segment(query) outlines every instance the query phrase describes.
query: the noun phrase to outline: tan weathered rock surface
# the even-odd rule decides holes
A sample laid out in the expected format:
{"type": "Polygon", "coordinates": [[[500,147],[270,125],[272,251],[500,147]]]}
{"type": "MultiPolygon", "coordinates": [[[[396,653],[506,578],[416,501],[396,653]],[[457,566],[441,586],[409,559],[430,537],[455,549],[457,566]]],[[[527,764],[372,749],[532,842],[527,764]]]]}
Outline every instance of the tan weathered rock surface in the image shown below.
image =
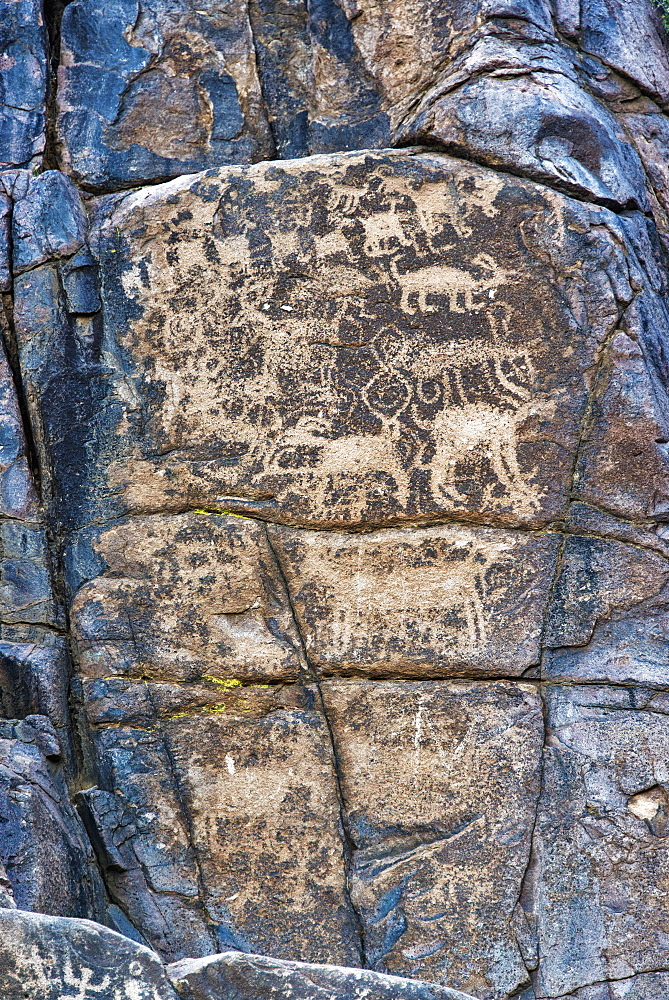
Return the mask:
{"type": "Polygon", "coordinates": [[[659,243],[641,213],[619,215],[538,185],[433,153],[410,150],[332,156],[226,169],[95,202],[90,247],[63,263],[40,258],[15,279],[16,329],[27,393],[39,417],[38,448],[48,457],[52,517],[61,527],[76,675],[72,687],[87,723],[84,754],[89,783],[78,799],[113,902],[132,932],[170,961],[235,947],[289,959],[367,965],[460,988],[484,1000],[497,1000],[544,981],[565,992],[591,983],[570,951],[556,973],[543,952],[552,873],[529,859],[540,785],[543,724],[538,687],[508,678],[643,684],[645,705],[664,678],[667,470],[662,352],[667,322],[659,243]],[[91,315],[97,279],[103,314],[91,315]]]}
{"type": "Polygon", "coordinates": [[[445,998],[458,988],[480,1000],[665,1000],[669,955],[666,893],[669,501],[669,172],[669,50],[661,10],[648,0],[233,0],[219,5],[191,0],[0,0],[0,906],[0,995],[38,999],[170,1000],[445,998]],[[21,912],[17,906],[100,919],[125,939],[100,927],[21,912]],[[432,980],[391,979],[378,969],[432,980]]]}
{"type": "Polygon", "coordinates": [[[359,963],[359,944],[354,915],[347,900],[343,836],[330,734],[322,715],[313,708],[315,692],[285,690],[284,698],[263,699],[263,689],[222,687],[209,713],[178,712],[170,719],[145,731],[112,727],[100,728],[93,736],[102,788],[82,792],[95,840],[100,843],[113,896],[146,939],[167,959],[212,953],[226,946],[349,965],[359,963]]]}
{"type": "Polygon", "coordinates": [[[165,726],[165,738],[179,778],[188,812],[210,919],[230,929],[231,938],[243,941],[246,948],[275,955],[342,964],[359,964],[359,935],[346,892],[343,837],[333,756],[328,728],[322,716],[312,709],[275,711],[260,719],[228,718],[224,710],[214,718],[178,719],[165,726]]]}
{"type": "Polygon", "coordinates": [[[482,998],[511,994],[528,981],[525,959],[532,965],[532,951],[525,942],[531,937],[517,906],[529,857],[531,835],[540,783],[543,723],[540,697],[532,686],[513,683],[435,682],[431,683],[327,681],[321,687],[339,761],[345,821],[352,845],[351,898],[363,922],[366,957],[372,967],[397,974],[414,974],[460,988],[482,998]]]}
{"type": "Polygon", "coordinates": [[[273,681],[294,680],[305,664],[284,586],[263,524],[249,519],[192,513],[171,517],[159,516],[136,518],[102,529],[84,530],[73,543],[70,558],[72,578],[84,574],[92,562],[101,562],[105,570],[77,590],[70,611],[80,670],[87,679],[122,676],[162,681],[187,682],[200,680],[273,681]]]}
{"type": "Polygon", "coordinates": [[[559,536],[450,525],[431,528],[399,528],[360,534],[268,529],[280,559],[309,659],[321,672],[383,676],[449,676],[474,673],[518,675],[539,662],[542,627],[558,553],[559,536]]]}
{"type": "MultiPolygon", "coordinates": [[[[31,271],[16,280],[16,322],[28,389],[38,407],[63,522],[72,526],[117,513],[202,508],[254,513],[273,520],[315,526],[408,523],[448,516],[503,525],[540,526],[565,514],[583,423],[591,418],[586,396],[626,306],[641,294],[654,307],[652,321],[636,324],[648,367],[667,323],[654,247],[642,216],[622,219],[532,184],[427,153],[386,152],[237,167],[98,203],[99,225],[93,234],[105,302],[104,327],[90,343],[74,336],[50,266],[31,271]],[[62,338],[54,351],[53,327],[62,338]],[[73,479],[73,462],[84,465],[73,479]]],[[[666,456],[645,436],[641,444],[658,466],[657,483],[664,488],[666,456]]],[[[604,435],[596,454],[610,446],[604,435]]]]}

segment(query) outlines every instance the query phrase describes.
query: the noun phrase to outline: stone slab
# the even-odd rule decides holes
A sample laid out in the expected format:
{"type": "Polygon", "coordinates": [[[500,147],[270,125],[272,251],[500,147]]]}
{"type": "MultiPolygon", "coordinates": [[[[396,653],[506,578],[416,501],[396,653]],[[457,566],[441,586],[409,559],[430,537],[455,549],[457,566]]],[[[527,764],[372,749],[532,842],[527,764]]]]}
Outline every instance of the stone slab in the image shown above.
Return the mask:
{"type": "Polygon", "coordinates": [[[66,555],[73,596],[70,615],[79,673],[86,678],[140,677],[146,680],[188,682],[204,679],[213,682],[293,681],[304,668],[304,660],[285,589],[262,523],[241,517],[225,517],[204,513],[133,518],[103,529],[86,529],[73,538],[66,555]]]}
{"type": "Polygon", "coordinates": [[[197,960],[186,960],[168,966],[167,973],[176,990],[184,1000],[226,1000],[236,998],[247,1000],[312,1000],[427,1000],[472,1000],[464,994],[436,984],[388,976],[367,970],[294,962],[280,961],[266,956],[229,952],[197,960]]]}
{"type": "Polygon", "coordinates": [[[326,680],[322,684],[324,704],[332,728],[339,764],[345,822],[353,848],[350,877],[351,897],[364,926],[367,963],[377,970],[439,982],[482,998],[507,996],[528,983],[526,963],[534,967],[530,934],[517,905],[529,856],[532,826],[539,791],[543,729],[541,701],[533,686],[509,682],[366,682],[326,680]]]}
{"type": "MultiPolygon", "coordinates": [[[[630,234],[645,223],[581,204],[536,185],[437,155],[390,151],[236,167],[100,202],[91,246],[100,263],[104,325],[88,339],[78,335],[53,266],[38,267],[16,280],[16,322],[26,386],[40,414],[39,435],[53,474],[61,523],[68,527],[124,513],[211,508],[313,527],[411,523],[452,515],[507,526],[541,526],[564,513],[581,420],[600,345],[618,324],[620,305],[634,298],[628,280],[645,281],[630,234]]],[[[653,317],[653,329],[664,330],[662,312],[653,317]]]]}
{"type": "Polygon", "coordinates": [[[177,718],[165,723],[165,737],[179,780],[188,812],[210,920],[220,926],[219,940],[252,951],[305,961],[360,965],[360,933],[347,896],[344,843],[334,761],[329,730],[321,714],[314,708],[302,710],[277,710],[260,719],[229,716],[227,711],[197,718],[177,718]]]}
{"type": "Polygon", "coordinates": [[[667,765],[669,717],[660,703],[646,711],[637,706],[634,688],[585,686],[548,689],[548,734],[542,797],[538,814],[533,899],[537,918],[539,965],[535,986],[538,997],[561,997],[592,983],[628,979],[628,986],[619,983],[617,996],[652,996],[643,992],[634,994],[632,977],[666,965],[668,924],[666,900],[669,801],[667,765]]]}
{"type": "Polygon", "coordinates": [[[167,959],[204,955],[231,947],[314,961],[359,964],[359,936],[346,894],[344,848],[330,735],[321,714],[314,708],[314,691],[301,707],[290,707],[294,695],[287,689],[285,699],[262,700],[263,691],[245,687],[243,693],[220,691],[219,702],[208,711],[182,711],[147,729],[100,727],[93,734],[101,787],[83,793],[88,823],[114,901],[126,912],[139,932],[167,959]]]}
{"type": "Polygon", "coordinates": [[[465,674],[519,675],[539,661],[543,622],[561,536],[488,529],[451,524],[443,527],[386,529],[362,534],[306,531],[271,527],[269,531],[281,563],[310,662],[323,673],[417,677],[454,676],[465,674]]]}

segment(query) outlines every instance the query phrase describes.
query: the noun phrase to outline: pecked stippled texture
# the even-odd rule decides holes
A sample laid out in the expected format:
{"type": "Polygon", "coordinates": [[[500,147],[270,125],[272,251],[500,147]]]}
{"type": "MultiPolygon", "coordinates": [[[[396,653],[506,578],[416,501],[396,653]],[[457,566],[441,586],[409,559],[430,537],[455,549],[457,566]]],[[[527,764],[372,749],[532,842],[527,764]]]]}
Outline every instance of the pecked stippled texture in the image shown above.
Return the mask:
{"type": "MultiPolygon", "coordinates": [[[[617,440],[594,408],[609,369],[610,339],[619,330],[633,336],[644,359],[644,376],[654,390],[663,365],[661,338],[668,323],[658,245],[642,214],[621,217],[526,182],[426,153],[387,151],[226,169],[98,203],[90,242],[98,261],[105,310],[97,321],[71,313],[52,263],[27,271],[16,279],[15,324],[27,390],[36,400],[54,482],[56,515],[66,529],[115,515],[191,509],[228,510],[301,526],[350,528],[457,517],[495,525],[538,528],[564,516],[572,489],[592,500],[591,466],[612,463],[617,440]],[[584,453],[581,432],[586,420],[597,427],[584,453]]],[[[655,394],[648,404],[648,437],[640,443],[645,479],[639,486],[617,465],[607,473],[607,489],[631,492],[623,516],[654,517],[666,491],[666,457],[655,442],[666,424],[655,394]]]]}
{"type": "Polygon", "coordinates": [[[669,655],[669,437],[667,251],[669,244],[669,50],[660,12],[650,0],[383,0],[173,0],[11,2],[0,5],[0,712],[0,994],[28,998],[371,1000],[664,1000],[669,976],[667,706],[669,655]]]}
{"type": "MultiPolygon", "coordinates": [[[[414,149],[342,154],[209,172],[89,204],[90,232],[62,219],[49,260],[40,249],[14,280],[14,326],[23,382],[35,415],[50,520],[61,532],[64,581],[90,784],[76,798],[118,921],[171,962],[233,948],[291,959],[359,965],[448,984],[485,998],[509,997],[534,981],[540,996],[581,987],[583,958],[553,944],[552,927],[572,933],[553,868],[577,840],[580,820],[553,789],[540,694],[543,679],[566,684],[589,680],[661,687],[664,663],[667,473],[663,355],[667,324],[661,250],[653,227],[639,211],[621,215],[534,183],[414,149]],[[620,462],[621,433],[636,452],[632,463],[620,462]]],[[[611,976],[649,972],[623,921],[609,921],[586,958],[608,976],[610,951],[629,949],[611,976]]],[[[615,795],[645,803],[645,778],[620,774],[615,795]]],[[[31,218],[30,191],[18,219],[31,218]]]]}

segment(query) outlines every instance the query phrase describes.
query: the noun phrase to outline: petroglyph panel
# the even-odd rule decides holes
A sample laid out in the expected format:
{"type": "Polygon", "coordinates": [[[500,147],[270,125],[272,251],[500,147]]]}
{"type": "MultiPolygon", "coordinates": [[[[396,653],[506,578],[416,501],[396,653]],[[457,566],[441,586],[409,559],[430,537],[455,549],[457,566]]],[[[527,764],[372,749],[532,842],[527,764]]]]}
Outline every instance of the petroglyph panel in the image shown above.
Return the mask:
{"type": "Polygon", "coordinates": [[[518,675],[539,660],[542,625],[559,545],[557,534],[537,535],[506,530],[451,525],[431,528],[393,528],[362,534],[306,531],[271,527],[269,531],[287,581],[295,611],[311,662],[326,673],[363,673],[370,676],[451,676],[474,670],[491,674],[518,675]]]}
{"type": "Polygon", "coordinates": [[[601,265],[601,243],[611,244],[604,228],[589,234],[591,210],[538,186],[443,157],[390,152],[340,155],[222,170],[101,202],[102,223],[93,240],[100,258],[105,305],[105,363],[117,362],[112,413],[123,411],[112,433],[107,499],[136,511],[215,505],[286,522],[318,525],[390,523],[454,513],[511,524],[541,524],[563,512],[589,374],[601,338],[616,315],[615,298],[606,277],[588,285],[588,269],[601,265]],[[591,295],[578,312],[565,298],[567,279],[555,277],[557,265],[591,295]],[[599,318],[591,328],[589,310],[599,318]]]}
{"type": "Polygon", "coordinates": [[[260,706],[252,688],[247,701],[218,706],[214,712],[185,713],[145,728],[95,727],[93,734],[97,756],[100,788],[86,790],[81,797],[97,842],[102,846],[112,897],[129,915],[135,926],[163,957],[172,959],[236,949],[348,965],[359,965],[359,944],[352,912],[346,898],[344,852],[331,741],[324,718],[313,708],[314,692],[304,692],[311,707],[260,706]]]}
{"type": "Polygon", "coordinates": [[[68,549],[68,566],[75,595],[70,615],[79,670],[85,677],[112,680],[117,677],[184,683],[205,680],[215,687],[223,681],[293,680],[303,665],[298,638],[281,578],[262,523],[243,518],[192,513],[180,515],[133,518],[102,530],[95,528],[79,532],[68,549]],[[76,579],[92,569],[93,577],[78,588],[76,579]]]}
{"type": "Polygon", "coordinates": [[[524,959],[531,963],[531,933],[517,904],[530,851],[532,822],[539,792],[543,726],[540,695],[528,685],[515,683],[327,681],[321,687],[339,758],[345,817],[352,846],[351,897],[363,921],[367,959],[374,969],[443,982],[481,998],[510,996],[528,980],[524,959]]]}
{"type": "Polygon", "coordinates": [[[344,849],[333,757],[328,727],[318,711],[275,710],[262,719],[248,719],[241,713],[175,719],[165,725],[165,739],[173,760],[192,827],[193,843],[203,883],[203,895],[211,923],[219,926],[219,951],[230,947],[297,959],[348,965],[360,965],[359,936],[346,891],[344,849]]]}

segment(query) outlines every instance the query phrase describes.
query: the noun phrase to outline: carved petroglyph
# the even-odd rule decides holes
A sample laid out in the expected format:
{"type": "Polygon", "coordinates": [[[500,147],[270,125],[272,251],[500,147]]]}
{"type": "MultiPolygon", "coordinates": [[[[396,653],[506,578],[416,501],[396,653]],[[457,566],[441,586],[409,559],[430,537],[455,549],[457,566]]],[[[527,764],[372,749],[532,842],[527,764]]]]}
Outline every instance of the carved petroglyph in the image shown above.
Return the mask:
{"type": "MultiPolygon", "coordinates": [[[[529,247],[529,219],[515,220],[498,176],[473,166],[399,152],[333,157],[228,170],[181,182],[122,200],[101,234],[102,270],[118,270],[118,249],[128,257],[120,272],[128,313],[110,320],[138,403],[124,404],[130,450],[111,464],[110,486],[131,508],[148,511],[219,503],[224,509],[270,511],[273,520],[310,524],[400,523],[459,513],[512,525],[545,523],[563,511],[591,350],[574,341],[575,324],[556,287],[553,268],[529,247]]],[[[559,218],[551,230],[551,241],[566,231],[559,218]]]]}
{"type": "Polygon", "coordinates": [[[421,528],[391,528],[365,533],[307,531],[285,527],[271,527],[269,531],[291,594],[293,607],[312,663],[325,673],[353,673],[367,675],[435,676],[473,670],[518,675],[538,660],[540,635],[560,536],[453,525],[421,528]]]}
{"type": "Polygon", "coordinates": [[[498,288],[504,285],[508,280],[506,272],[497,267],[494,260],[488,254],[480,254],[471,261],[475,273],[467,270],[441,265],[422,267],[414,271],[400,273],[395,260],[390,259],[390,269],[401,289],[401,308],[408,313],[437,311],[436,305],[428,305],[428,297],[443,296],[447,298],[449,311],[463,313],[481,308],[483,303],[477,305],[473,297],[486,292],[489,299],[494,299],[498,288]],[[412,308],[411,301],[417,298],[417,308],[412,308]],[[476,272],[482,272],[482,277],[478,278],[476,272]]]}

